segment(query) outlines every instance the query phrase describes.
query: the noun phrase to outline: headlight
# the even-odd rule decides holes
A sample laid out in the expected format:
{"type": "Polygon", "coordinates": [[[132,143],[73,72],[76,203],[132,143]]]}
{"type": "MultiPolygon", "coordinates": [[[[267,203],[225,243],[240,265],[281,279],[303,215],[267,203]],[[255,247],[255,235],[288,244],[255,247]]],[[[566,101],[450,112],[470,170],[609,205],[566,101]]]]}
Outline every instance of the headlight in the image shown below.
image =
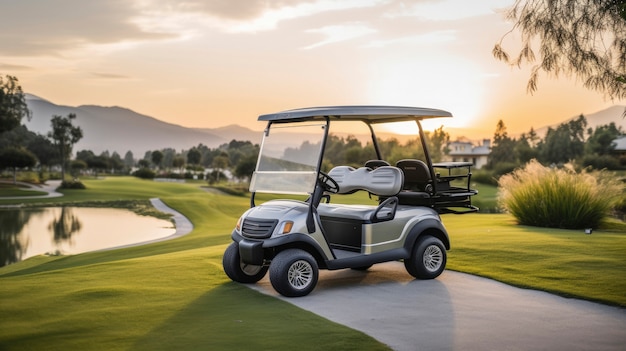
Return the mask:
{"type": "Polygon", "coordinates": [[[242,217],[239,217],[239,218],[236,224],[236,230],[239,232],[241,232],[241,229],[242,217]]]}
{"type": "Polygon", "coordinates": [[[285,221],[284,223],[283,221],[278,231],[279,234],[288,234],[292,230],[294,222],[292,221],[285,221]]]}

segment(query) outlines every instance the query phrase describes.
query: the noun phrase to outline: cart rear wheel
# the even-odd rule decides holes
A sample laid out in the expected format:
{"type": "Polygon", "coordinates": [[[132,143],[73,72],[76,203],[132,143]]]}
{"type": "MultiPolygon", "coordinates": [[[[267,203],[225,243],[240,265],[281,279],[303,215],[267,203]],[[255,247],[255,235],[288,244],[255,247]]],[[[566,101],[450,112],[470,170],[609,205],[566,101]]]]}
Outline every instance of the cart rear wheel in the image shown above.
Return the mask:
{"type": "Polygon", "coordinates": [[[419,238],[414,248],[410,258],[404,260],[406,270],[414,277],[420,279],[433,279],[440,275],[444,271],[446,263],[447,257],[446,249],[441,240],[433,236],[428,235],[419,238]]]}

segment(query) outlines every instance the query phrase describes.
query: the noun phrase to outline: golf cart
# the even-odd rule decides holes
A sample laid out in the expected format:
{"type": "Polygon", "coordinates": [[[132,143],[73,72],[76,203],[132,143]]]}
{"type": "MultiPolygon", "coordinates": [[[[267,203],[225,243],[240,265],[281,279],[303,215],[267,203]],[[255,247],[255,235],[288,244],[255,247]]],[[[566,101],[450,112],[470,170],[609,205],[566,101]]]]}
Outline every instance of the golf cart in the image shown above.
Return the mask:
{"type": "Polygon", "coordinates": [[[233,240],[223,255],[223,269],[231,280],[242,283],[257,283],[269,271],[271,284],[278,293],[290,297],[306,296],[314,289],[318,279],[318,269],[334,270],[347,268],[365,270],[377,263],[402,260],[409,274],[419,279],[434,279],[442,273],[446,264],[446,250],[451,248],[448,236],[439,214],[476,212],[477,208],[471,204],[471,197],[478,192],[470,188],[471,162],[432,163],[420,120],[441,117],[453,117],[448,111],[424,108],[384,106],[339,106],[297,109],[259,116],[258,120],[267,123],[256,167],[250,183],[250,207],[239,219],[231,235],[233,240]],[[376,157],[361,166],[338,165],[323,173],[325,152],[330,130],[341,132],[341,124],[358,122],[371,136],[371,141],[376,157]],[[424,159],[401,159],[391,166],[385,159],[375,132],[381,126],[408,122],[418,132],[424,159]],[[367,203],[344,203],[340,197],[360,193],[367,203]],[[256,205],[256,196],[263,192],[268,200],[256,205]]]}

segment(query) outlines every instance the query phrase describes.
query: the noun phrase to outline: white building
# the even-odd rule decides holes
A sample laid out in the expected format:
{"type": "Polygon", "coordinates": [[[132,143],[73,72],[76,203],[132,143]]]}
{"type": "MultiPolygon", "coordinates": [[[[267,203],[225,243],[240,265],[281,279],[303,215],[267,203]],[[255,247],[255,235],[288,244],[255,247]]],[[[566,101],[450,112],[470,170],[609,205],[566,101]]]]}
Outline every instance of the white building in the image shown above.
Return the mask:
{"type": "Polygon", "coordinates": [[[615,146],[613,150],[613,153],[619,156],[620,155],[626,155],[626,135],[623,135],[612,141],[615,146]]]}
{"type": "Polygon", "coordinates": [[[482,144],[480,145],[475,145],[469,141],[459,140],[448,143],[449,154],[447,156],[448,161],[459,162],[472,162],[475,169],[479,169],[486,165],[488,161],[488,157],[490,153],[490,139],[483,139],[482,144]]]}

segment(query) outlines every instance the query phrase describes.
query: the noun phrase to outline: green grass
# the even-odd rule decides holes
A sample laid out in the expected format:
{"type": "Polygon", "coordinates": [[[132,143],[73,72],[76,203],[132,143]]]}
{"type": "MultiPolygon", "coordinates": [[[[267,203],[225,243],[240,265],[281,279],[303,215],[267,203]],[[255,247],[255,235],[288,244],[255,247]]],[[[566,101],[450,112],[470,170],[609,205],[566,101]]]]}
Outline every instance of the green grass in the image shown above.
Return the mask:
{"type": "Polygon", "coordinates": [[[47,193],[42,191],[28,190],[24,190],[27,188],[23,186],[17,186],[12,184],[6,183],[0,183],[0,197],[5,197],[28,196],[35,196],[46,195],[47,193]]]}
{"type": "MultiPolygon", "coordinates": [[[[387,348],[368,336],[229,281],[222,270],[221,259],[237,217],[250,206],[248,197],[228,196],[202,190],[199,184],[178,184],[144,181],[128,177],[110,177],[105,180],[85,180],[88,190],[64,190],[65,197],[36,201],[51,203],[74,203],[82,201],[108,201],[119,203],[158,197],[194,222],[194,232],[176,240],[111,251],[87,253],[73,256],[38,256],[0,269],[0,350],[118,350],[122,349],[155,350],[301,349],[382,350],[387,348]]],[[[452,249],[449,253],[448,268],[492,278],[515,285],[626,307],[626,284],[622,273],[626,271],[626,226],[616,222],[614,232],[596,231],[590,236],[581,232],[518,226],[510,215],[499,214],[443,215],[451,237],[452,249]]],[[[261,194],[257,199],[260,203],[272,197],[261,194]]],[[[349,195],[344,202],[358,201],[349,195]]],[[[3,199],[0,204],[17,203],[3,199]]],[[[18,202],[36,202],[26,199],[18,202]]]]}
{"type": "Polygon", "coordinates": [[[504,214],[470,214],[461,216],[443,216],[444,223],[449,231],[452,247],[448,254],[448,269],[469,273],[491,278],[520,287],[542,290],[569,297],[576,297],[600,302],[611,305],[626,306],[626,280],[623,275],[626,270],[626,226],[624,222],[616,223],[612,230],[598,230],[589,235],[582,230],[553,229],[516,225],[514,217],[504,214]]]}
{"type": "Polygon", "coordinates": [[[287,349],[295,347],[305,350],[332,349],[363,349],[384,350],[388,348],[368,336],[237,284],[230,282],[222,271],[221,256],[230,238],[230,233],[238,217],[248,206],[248,198],[218,195],[201,190],[198,185],[160,183],[125,177],[119,178],[111,177],[104,180],[86,180],[87,190],[64,190],[65,198],[44,200],[51,203],[101,200],[112,201],[158,197],[194,222],[194,232],[175,240],[119,250],[55,257],[38,256],[0,269],[0,340],[0,350],[120,350],[124,349],[151,350],[175,350],[287,349]]]}

